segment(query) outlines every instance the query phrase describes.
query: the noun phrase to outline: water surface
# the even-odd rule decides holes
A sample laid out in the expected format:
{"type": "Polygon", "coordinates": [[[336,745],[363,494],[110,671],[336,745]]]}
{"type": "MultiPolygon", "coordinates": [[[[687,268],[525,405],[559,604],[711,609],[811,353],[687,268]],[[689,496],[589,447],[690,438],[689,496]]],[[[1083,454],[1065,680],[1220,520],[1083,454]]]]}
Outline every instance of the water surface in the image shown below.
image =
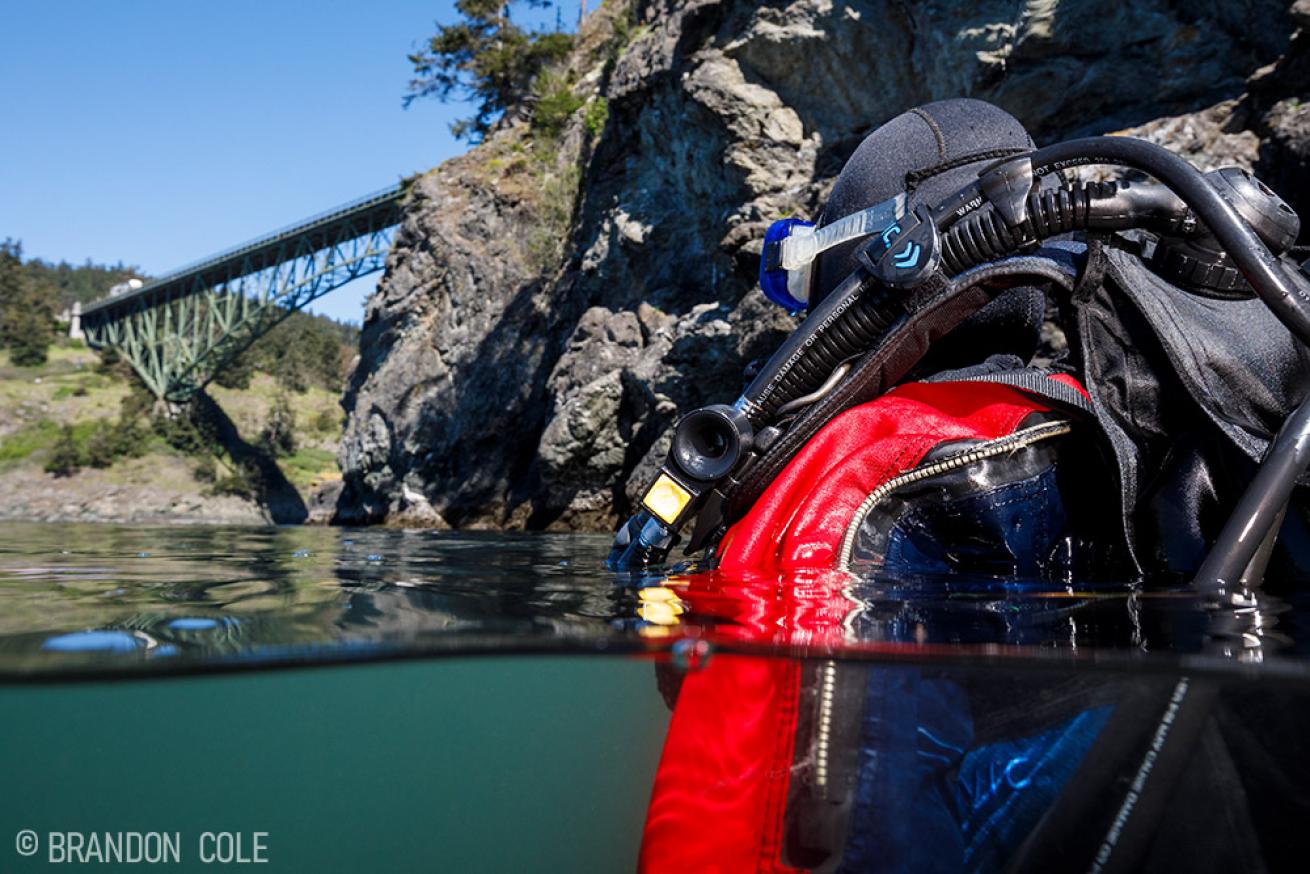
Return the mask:
{"type": "Polygon", "coordinates": [[[300,528],[176,528],[0,524],[0,871],[48,870],[49,858],[12,853],[14,835],[156,831],[180,836],[185,857],[162,868],[200,870],[197,841],[203,833],[262,834],[273,871],[624,871],[688,871],[734,862],[728,870],[903,871],[1303,870],[1310,855],[1310,735],[1310,636],[1304,597],[1273,584],[1251,609],[1213,610],[1180,584],[1033,582],[985,578],[857,579],[835,572],[734,580],[690,567],[620,577],[603,570],[608,537],[300,528]]]}
{"type": "Polygon", "coordinates": [[[1088,666],[1125,659],[1147,668],[1241,669],[1263,663],[1268,675],[1310,676],[1308,602],[1296,593],[1267,594],[1249,611],[1210,610],[1183,585],[1032,583],[959,576],[914,580],[854,579],[840,573],[816,573],[789,578],[729,579],[681,568],[667,574],[614,575],[603,568],[608,536],[432,532],[389,529],[172,527],[137,527],[0,523],[0,675],[9,679],[218,669],[459,653],[512,652],[644,652],[664,650],[687,637],[740,651],[845,657],[1054,659],[1088,666]]]}

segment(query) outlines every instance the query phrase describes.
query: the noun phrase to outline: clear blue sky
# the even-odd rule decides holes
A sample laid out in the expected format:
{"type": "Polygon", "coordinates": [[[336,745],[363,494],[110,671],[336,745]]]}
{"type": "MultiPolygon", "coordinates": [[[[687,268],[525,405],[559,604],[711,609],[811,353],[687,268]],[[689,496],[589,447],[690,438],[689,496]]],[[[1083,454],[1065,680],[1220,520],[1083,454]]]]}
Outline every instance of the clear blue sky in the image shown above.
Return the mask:
{"type": "MultiPolygon", "coordinates": [[[[452,2],[250,2],[196,3],[124,0],[120,2],[9,3],[0,32],[0,236],[22,239],[26,255],[50,260],[127,262],[155,275],[393,183],[402,176],[428,169],[466,148],[451,137],[446,126],[467,109],[424,100],[402,110],[401,98],[411,74],[406,55],[434,31],[434,22],[455,20],[452,2]]],[[[317,311],[358,322],[378,273],[319,299],[317,311]]],[[[553,23],[554,11],[533,14],[553,23]]]]}

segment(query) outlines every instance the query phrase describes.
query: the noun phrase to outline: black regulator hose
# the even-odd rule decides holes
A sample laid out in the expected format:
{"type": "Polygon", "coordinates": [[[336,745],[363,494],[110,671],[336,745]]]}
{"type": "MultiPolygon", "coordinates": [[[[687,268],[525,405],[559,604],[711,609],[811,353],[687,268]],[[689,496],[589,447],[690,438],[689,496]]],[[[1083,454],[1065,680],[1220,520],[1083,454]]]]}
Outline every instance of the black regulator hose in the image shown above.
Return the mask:
{"type": "Polygon", "coordinates": [[[1112,231],[1138,228],[1164,233],[1182,233],[1191,216],[1186,204],[1164,186],[1137,184],[1129,182],[1090,182],[1067,187],[1038,189],[1028,196],[1023,221],[1013,226],[990,204],[969,214],[941,235],[942,269],[951,277],[979,265],[1013,253],[1029,243],[1080,230],[1112,231]]]}
{"type": "Polygon", "coordinates": [[[610,564],[622,568],[662,559],[681,525],[708,500],[721,500],[731,494],[733,478],[767,452],[771,441],[760,436],[786,404],[823,386],[837,367],[874,346],[908,316],[916,293],[943,279],[1068,231],[1142,228],[1175,235],[1209,231],[1256,293],[1295,336],[1310,345],[1310,296],[1285,273],[1282,264],[1230,203],[1195,167],[1159,146],[1129,137],[1093,137],[1068,141],[1005,160],[981,172],[977,181],[931,209],[922,206],[897,224],[895,237],[886,232],[864,244],[858,268],[810,312],[732,407],[720,406],[690,414],[679,426],[667,461],[643,500],[643,508],[617,536],[610,564]],[[1115,164],[1139,169],[1163,184],[1093,183],[1042,189],[1041,178],[1064,169],[1090,164],[1115,164]]]}
{"type": "Polygon", "coordinates": [[[1126,137],[1090,137],[1068,141],[1039,149],[1027,155],[1037,177],[1075,166],[1107,163],[1128,166],[1150,174],[1181,198],[1227,253],[1255,292],[1298,339],[1310,345],[1310,297],[1286,273],[1282,263],[1259,238],[1237,211],[1201,173],[1187,161],[1163,148],[1145,141],[1126,137]]]}
{"type": "Polygon", "coordinates": [[[787,338],[744,392],[736,404],[757,429],[768,422],[784,404],[822,384],[841,363],[867,350],[870,341],[882,336],[906,313],[904,292],[881,286],[867,270],[859,267],[831,292],[809,315],[801,327],[787,338]]]}

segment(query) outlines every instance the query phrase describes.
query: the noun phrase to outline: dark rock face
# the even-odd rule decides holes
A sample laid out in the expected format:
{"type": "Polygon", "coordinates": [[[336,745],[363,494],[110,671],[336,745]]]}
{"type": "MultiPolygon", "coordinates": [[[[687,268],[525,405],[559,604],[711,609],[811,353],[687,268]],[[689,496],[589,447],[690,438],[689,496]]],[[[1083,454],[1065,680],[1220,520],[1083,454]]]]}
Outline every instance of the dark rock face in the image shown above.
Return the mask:
{"type": "Polygon", "coordinates": [[[611,3],[589,18],[573,62],[580,96],[607,101],[609,121],[595,137],[576,119],[546,162],[520,157],[531,136],[524,122],[508,122],[483,145],[418,180],[382,284],[368,306],[358,362],[343,402],[350,417],[341,456],[345,479],[337,520],[467,526],[611,528],[625,514],[667,445],[669,427],[680,414],[704,403],[734,399],[749,361],[768,354],[794,323],[754,289],[758,256],[766,224],[785,213],[815,216],[832,178],[865,133],[914,104],[962,94],[991,100],[1021,118],[1039,142],[1131,127],[1185,153],[1258,167],[1286,192],[1305,183],[1309,121],[1296,96],[1305,92],[1300,38],[1288,49],[1297,22],[1282,0],[1109,3],[1081,0],[1008,2],[943,0],[911,4],[810,0],[765,5],[695,1],[641,3],[629,42],[608,54],[600,50],[623,10],[611,3]]]}
{"type": "Polygon", "coordinates": [[[504,200],[469,167],[474,158],[452,161],[416,184],[390,260],[386,278],[368,304],[360,355],[343,400],[350,417],[341,453],[346,485],[338,505],[338,518],[365,521],[397,516],[430,525],[462,507],[499,506],[527,465],[510,461],[530,458],[544,417],[539,413],[544,395],[543,363],[555,315],[540,297],[544,282],[531,268],[520,241],[529,219],[523,205],[504,200]],[[499,464],[488,464],[488,455],[498,456],[499,464]]]}

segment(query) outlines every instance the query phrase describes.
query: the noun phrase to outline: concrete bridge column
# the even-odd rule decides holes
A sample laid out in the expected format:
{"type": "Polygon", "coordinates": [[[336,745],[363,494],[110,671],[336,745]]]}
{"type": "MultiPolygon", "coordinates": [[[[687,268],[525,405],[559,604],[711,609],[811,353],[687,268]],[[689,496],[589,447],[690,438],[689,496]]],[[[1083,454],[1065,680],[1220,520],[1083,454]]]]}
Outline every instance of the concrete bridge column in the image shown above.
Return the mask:
{"type": "Polygon", "coordinates": [[[81,325],[81,314],[82,306],[80,301],[74,301],[70,310],[69,327],[69,338],[75,340],[84,340],[84,334],[81,325]]]}

